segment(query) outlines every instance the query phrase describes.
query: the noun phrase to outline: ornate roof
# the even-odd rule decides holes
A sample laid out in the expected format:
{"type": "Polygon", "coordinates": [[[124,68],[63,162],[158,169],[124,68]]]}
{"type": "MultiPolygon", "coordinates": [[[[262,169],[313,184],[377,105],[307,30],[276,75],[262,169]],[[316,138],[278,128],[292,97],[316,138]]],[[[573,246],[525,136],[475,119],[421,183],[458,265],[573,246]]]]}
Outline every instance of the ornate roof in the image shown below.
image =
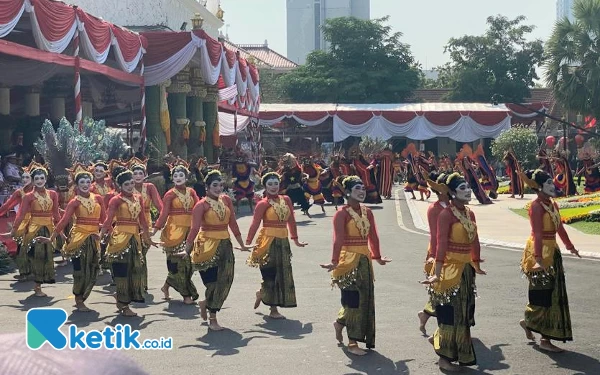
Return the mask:
{"type": "Polygon", "coordinates": [[[295,69],[298,65],[270,48],[267,43],[261,45],[255,44],[234,44],[227,40],[223,40],[227,48],[236,52],[239,51],[242,58],[249,60],[255,59],[257,67],[287,70],[295,69]]]}

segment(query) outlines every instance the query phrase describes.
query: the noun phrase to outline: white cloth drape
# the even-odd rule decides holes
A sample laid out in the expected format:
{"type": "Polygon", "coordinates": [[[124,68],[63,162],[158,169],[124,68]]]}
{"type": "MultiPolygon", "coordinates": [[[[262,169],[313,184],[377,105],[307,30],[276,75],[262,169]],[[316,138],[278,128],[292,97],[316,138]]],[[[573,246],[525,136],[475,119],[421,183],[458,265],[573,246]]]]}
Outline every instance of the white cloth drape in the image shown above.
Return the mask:
{"type": "Polygon", "coordinates": [[[223,62],[221,66],[221,73],[224,82],[227,87],[232,87],[235,83],[236,77],[236,73],[238,68],[238,64],[237,57],[232,68],[230,68],[227,62],[226,53],[225,49],[223,49],[221,59],[223,62]]]}
{"type": "Polygon", "coordinates": [[[83,22],[79,22],[79,26],[78,26],[80,38],[80,47],[84,57],[92,61],[97,63],[102,64],[106,61],[110,51],[111,44],[108,44],[107,48],[103,51],[97,51],[93,45],[85,29],[85,25],[83,22]]]}
{"type": "Polygon", "coordinates": [[[197,36],[192,32],[191,34],[192,40],[196,43],[200,56],[200,67],[204,80],[207,84],[212,85],[217,84],[221,70],[221,67],[223,63],[223,58],[219,59],[217,66],[213,66],[207,49],[206,40],[202,39],[197,36]]]}
{"type": "Polygon", "coordinates": [[[319,125],[325,121],[331,116],[328,114],[323,117],[313,121],[309,120],[303,119],[296,115],[286,115],[270,120],[260,119],[259,122],[260,126],[264,126],[267,127],[272,126],[280,122],[284,119],[288,118],[292,118],[299,123],[303,125],[310,126],[314,126],[319,125]]]}
{"type": "Polygon", "coordinates": [[[250,122],[250,118],[246,116],[237,115],[237,127],[235,124],[235,115],[223,112],[219,112],[219,136],[229,136],[234,135],[246,129],[250,122]]]}
{"type": "Polygon", "coordinates": [[[185,47],[165,60],[154,65],[145,66],[145,75],[144,75],[146,86],[151,86],[159,84],[169,79],[186,67],[193,57],[198,47],[198,39],[192,39],[185,47]]]}
{"type": "Polygon", "coordinates": [[[233,86],[224,88],[219,90],[219,100],[222,101],[226,100],[230,103],[228,104],[233,104],[231,101],[233,100],[235,103],[235,99],[237,95],[237,87],[234,83],[233,86]]]}
{"type": "Polygon", "coordinates": [[[69,30],[62,39],[55,41],[50,41],[45,38],[40,28],[35,11],[35,7],[30,4],[29,1],[26,1],[26,11],[30,13],[30,18],[32,29],[32,33],[37,46],[40,50],[56,53],[61,53],[68,47],[74,36],[77,29],[77,22],[73,22],[69,30]]]}
{"type": "Polygon", "coordinates": [[[25,0],[22,5],[21,8],[15,17],[7,23],[5,24],[0,25],[0,38],[3,38],[9,34],[16,26],[18,22],[22,16],[26,8],[26,3],[29,3],[25,0]]]}
{"type": "Polygon", "coordinates": [[[117,38],[113,34],[111,44],[113,45],[113,49],[116,61],[121,69],[122,70],[128,73],[130,73],[134,71],[139,63],[145,52],[145,50],[142,46],[141,39],[140,42],[140,48],[137,53],[135,57],[130,61],[126,61],[121,51],[117,38]]]}

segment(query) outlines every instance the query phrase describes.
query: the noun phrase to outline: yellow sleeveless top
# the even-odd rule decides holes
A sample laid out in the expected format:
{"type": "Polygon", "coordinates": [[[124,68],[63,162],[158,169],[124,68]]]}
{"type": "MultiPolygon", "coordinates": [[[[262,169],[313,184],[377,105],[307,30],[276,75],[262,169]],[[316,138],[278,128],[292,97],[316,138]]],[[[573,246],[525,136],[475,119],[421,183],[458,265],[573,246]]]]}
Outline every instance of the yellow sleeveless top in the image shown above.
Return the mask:
{"type": "MultiPolygon", "coordinates": [[[[543,233],[542,250],[542,266],[547,268],[553,265],[554,258],[554,253],[558,247],[556,239],[557,228],[551,216],[548,212],[544,212],[542,220],[543,233]]],[[[532,234],[527,241],[524,251],[521,264],[522,271],[526,273],[531,272],[536,263],[535,256],[534,239],[532,234]]]]}
{"type": "Polygon", "coordinates": [[[32,240],[36,237],[38,232],[42,227],[46,227],[51,233],[54,229],[53,217],[52,215],[54,203],[48,191],[45,191],[43,194],[39,193],[34,193],[35,199],[32,200],[29,213],[30,215],[29,221],[23,236],[23,242],[24,246],[28,247],[32,240]]]}
{"type": "MultiPolygon", "coordinates": [[[[141,239],[139,234],[140,230],[138,219],[141,212],[141,208],[139,205],[133,205],[121,199],[115,217],[115,225],[109,240],[106,251],[109,258],[118,258],[129,250],[129,243],[132,237],[137,241],[137,251],[141,254],[142,248],[141,239]],[[133,215],[130,209],[130,205],[132,205],[131,209],[135,211],[133,215]]],[[[128,199],[133,202],[134,197],[128,199]]]]}
{"type": "Polygon", "coordinates": [[[256,245],[247,261],[250,266],[257,267],[265,264],[268,260],[268,251],[272,243],[275,238],[287,239],[289,235],[287,227],[287,222],[291,213],[289,207],[283,197],[279,197],[279,203],[269,199],[270,205],[265,212],[263,218],[263,225],[258,234],[256,245]]]}
{"type": "Polygon", "coordinates": [[[176,196],[171,202],[170,212],[161,234],[161,240],[164,244],[164,248],[174,248],[181,245],[185,241],[191,225],[193,204],[188,210],[185,209],[182,201],[176,196]]]}
{"type": "MultiPolygon", "coordinates": [[[[69,234],[69,242],[63,245],[62,251],[65,256],[74,256],[90,235],[98,233],[100,223],[101,205],[97,202],[95,194],[90,193],[90,198],[85,198],[78,195],[75,199],[80,200],[80,204],[75,210],[73,224],[69,234]]],[[[99,241],[95,244],[99,247],[99,241]]]]}
{"type": "MultiPolygon", "coordinates": [[[[228,206],[219,199],[218,203],[222,212],[222,218],[211,206],[204,214],[202,227],[194,242],[193,249],[191,255],[191,262],[201,268],[210,268],[216,260],[215,258],[216,252],[221,240],[225,240],[230,238],[228,224],[231,216],[231,212],[228,206]]],[[[213,200],[214,205],[218,202],[213,200]]],[[[206,198],[207,201],[211,198],[206,198]]]]}

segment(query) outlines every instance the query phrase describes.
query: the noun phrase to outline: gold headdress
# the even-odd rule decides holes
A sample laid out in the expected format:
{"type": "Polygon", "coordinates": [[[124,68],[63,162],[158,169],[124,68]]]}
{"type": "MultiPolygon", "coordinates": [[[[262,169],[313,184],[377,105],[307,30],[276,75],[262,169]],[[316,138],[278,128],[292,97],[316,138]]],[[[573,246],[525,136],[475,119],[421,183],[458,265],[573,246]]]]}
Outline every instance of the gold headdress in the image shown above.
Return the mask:
{"type": "Polygon", "coordinates": [[[517,172],[517,173],[523,181],[526,184],[531,188],[535,190],[540,190],[541,188],[537,182],[535,180],[536,175],[539,173],[543,173],[543,171],[539,169],[537,169],[532,173],[532,177],[530,179],[524,172],[520,171],[517,172]]]}
{"type": "Polygon", "coordinates": [[[455,172],[451,174],[446,178],[445,184],[448,185],[449,185],[452,180],[456,178],[460,178],[464,177],[460,174],[461,173],[455,172]]]}
{"type": "Polygon", "coordinates": [[[104,161],[95,161],[91,166],[91,168],[95,168],[99,166],[102,166],[105,170],[109,170],[110,168],[109,164],[108,164],[104,161]]]}
{"type": "Polygon", "coordinates": [[[177,158],[173,163],[169,164],[168,164],[170,171],[171,175],[176,169],[184,169],[186,173],[190,174],[189,173],[189,163],[183,159],[182,159],[178,157],[177,158]]]}
{"type": "Polygon", "coordinates": [[[210,171],[205,175],[204,181],[206,184],[210,176],[217,175],[218,177],[222,177],[222,173],[218,170],[214,169],[210,171]]]}
{"type": "Polygon", "coordinates": [[[274,172],[269,172],[265,174],[264,174],[261,179],[261,183],[263,186],[265,185],[267,180],[274,177],[278,179],[279,181],[281,180],[281,176],[278,173],[274,172]]]}
{"type": "Polygon", "coordinates": [[[131,171],[132,170],[135,168],[142,168],[145,172],[147,168],[147,163],[148,159],[142,160],[136,157],[134,157],[130,159],[128,163],[128,167],[131,171]]]}
{"type": "Polygon", "coordinates": [[[440,194],[449,194],[449,190],[448,186],[444,183],[445,181],[441,182],[437,182],[441,179],[438,177],[438,181],[434,181],[429,178],[427,172],[422,168],[421,167],[421,171],[424,177],[426,175],[425,179],[430,188],[436,192],[440,194]]]}
{"type": "Polygon", "coordinates": [[[89,175],[90,179],[93,179],[93,176],[89,169],[84,166],[80,163],[76,163],[72,168],[67,168],[66,170],[68,171],[72,181],[75,181],[75,177],[80,174],[85,174],[89,175]]]}
{"type": "Polygon", "coordinates": [[[46,167],[46,166],[41,164],[34,161],[33,161],[28,165],[30,166],[23,167],[23,172],[29,174],[30,174],[32,170],[37,169],[45,169],[46,167]]]}
{"type": "MultiPolygon", "coordinates": [[[[109,174],[112,176],[113,174],[113,170],[118,167],[122,167],[127,168],[127,163],[124,162],[120,160],[118,160],[112,159],[107,165],[109,174]]],[[[105,165],[107,164],[105,163],[104,163],[105,165]]]]}
{"type": "Polygon", "coordinates": [[[360,177],[356,176],[348,176],[342,180],[342,185],[345,190],[347,185],[347,184],[351,182],[360,183],[358,182],[363,183],[360,177]]]}

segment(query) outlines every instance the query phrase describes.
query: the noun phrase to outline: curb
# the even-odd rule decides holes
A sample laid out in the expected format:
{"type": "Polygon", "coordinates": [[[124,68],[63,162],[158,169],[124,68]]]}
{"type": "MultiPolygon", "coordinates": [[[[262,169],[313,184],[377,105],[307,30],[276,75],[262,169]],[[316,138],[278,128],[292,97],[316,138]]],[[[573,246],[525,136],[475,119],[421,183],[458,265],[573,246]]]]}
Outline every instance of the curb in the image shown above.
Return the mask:
{"type": "MultiPolygon", "coordinates": [[[[413,200],[409,194],[400,189],[398,195],[404,193],[405,199],[409,209],[412,218],[413,224],[419,230],[429,233],[429,226],[423,220],[413,200]]],[[[514,243],[491,239],[479,238],[481,246],[499,247],[522,251],[524,247],[524,243],[514,243]]],[[[600,259],[600,253],[594,252],[580,252],[581,257],[600,259]]],[[[567,255],[572,255],[568,250],[561,249],[561,253],[567,255]]]]}

